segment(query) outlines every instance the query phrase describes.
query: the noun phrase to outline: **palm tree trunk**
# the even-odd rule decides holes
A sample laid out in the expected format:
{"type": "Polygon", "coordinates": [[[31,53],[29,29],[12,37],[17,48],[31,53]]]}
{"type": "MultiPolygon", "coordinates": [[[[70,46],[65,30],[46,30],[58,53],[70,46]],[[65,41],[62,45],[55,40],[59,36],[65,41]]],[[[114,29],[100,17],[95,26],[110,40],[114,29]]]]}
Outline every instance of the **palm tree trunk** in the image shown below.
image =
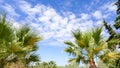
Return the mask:
{"type": "Polygon", "coordinates": [[[90,59],[90,67],[88,68],[97,68],[97,67],[93,59],[90,59]]]}
{"type": "Polygon", "coordinates": [[[4,59],[1,59],[2,62],[0,64],[0,68],[4,68],[5,64],[5,63],[4,59]]]}
{"type": "Polygon", "coordinates": [[[1,66],[0,64],[0,68],[4,68],[4,64],[2,64],[1,66]]]}

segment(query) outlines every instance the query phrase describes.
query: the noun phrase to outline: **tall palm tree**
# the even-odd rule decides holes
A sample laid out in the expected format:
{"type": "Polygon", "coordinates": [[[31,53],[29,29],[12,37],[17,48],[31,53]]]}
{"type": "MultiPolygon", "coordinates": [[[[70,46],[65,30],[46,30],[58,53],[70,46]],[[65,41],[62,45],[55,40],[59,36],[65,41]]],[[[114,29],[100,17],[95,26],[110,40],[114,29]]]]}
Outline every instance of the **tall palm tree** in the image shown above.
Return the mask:
{"type": "Polygon", "coordinates": [[[99,27],[94,29],[90,32],[87,32],[83,33],[79,31],[81,30],[79,30],[72,32],[72,33],[74,37],[74,42],[69,41],[65,41],[65,44],[69,45],[68,46],[65,50],[65,52],[70,53],[68,54],[73,55],[73,58],[70,58],[69,62],[75,62],[79,63],[81,62],[86,64],[88,63],[90,64],[90,68],[97,68],[96,63],[95,65],[95,60],[93,60],[97,57],[100,58],[98,57],[102,55],[102,51],[103,51],[107,48],[107,44],[106,43],[102,37],[101,35],[102,31],[102,27],[99,27]]]}

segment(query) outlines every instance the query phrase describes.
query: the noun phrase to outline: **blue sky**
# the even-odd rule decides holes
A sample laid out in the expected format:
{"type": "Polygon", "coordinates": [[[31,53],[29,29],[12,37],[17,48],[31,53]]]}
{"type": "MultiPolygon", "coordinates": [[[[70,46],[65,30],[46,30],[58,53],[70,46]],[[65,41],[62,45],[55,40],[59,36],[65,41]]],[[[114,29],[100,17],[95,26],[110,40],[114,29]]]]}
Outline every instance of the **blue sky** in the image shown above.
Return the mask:
{"type": "MultiPolygon", "coordinates": [[[[53,60],[59,65],[63,65],[67,64],[67,61],[70,56],[66,53],[64,52],[64,48],[67,46],[63,43],[65,39],[66,40],[73,40],[71,33],[72,30],[79,29],[82,31],[84,31],[88,29],[89,28],[97,26],[102,25],[102,21],[103,17],[109,24],[113,24],[113,22],[115,19],[116,13],[115,15],[116,6],[113,5],[113,2],[115,2],[115,0],[0,0],[0,11],[6,11],[8,19],[9,18],[13,23],[14,21],[13,25],[14,27],[19,28],[20,24],[28,23],[30,26],[31,27],[43,37],[43,40],[38,43],[39,49],[37,52],[41,58],[42,61],[48,61],[53,60]]],[[[103,31],[103,34],[106,34],[105,31],[103,31]]]]}

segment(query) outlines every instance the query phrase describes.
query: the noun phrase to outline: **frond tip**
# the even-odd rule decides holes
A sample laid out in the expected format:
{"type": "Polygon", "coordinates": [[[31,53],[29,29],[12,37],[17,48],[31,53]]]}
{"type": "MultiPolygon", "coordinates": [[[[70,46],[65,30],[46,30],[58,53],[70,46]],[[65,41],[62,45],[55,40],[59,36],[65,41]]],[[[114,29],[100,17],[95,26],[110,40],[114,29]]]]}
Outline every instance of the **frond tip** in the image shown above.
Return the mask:
{"type": "Polygon", "coordinates": [[[72,47],[76,45],[70,41],[65,41],[64,43],[72,47]]]}

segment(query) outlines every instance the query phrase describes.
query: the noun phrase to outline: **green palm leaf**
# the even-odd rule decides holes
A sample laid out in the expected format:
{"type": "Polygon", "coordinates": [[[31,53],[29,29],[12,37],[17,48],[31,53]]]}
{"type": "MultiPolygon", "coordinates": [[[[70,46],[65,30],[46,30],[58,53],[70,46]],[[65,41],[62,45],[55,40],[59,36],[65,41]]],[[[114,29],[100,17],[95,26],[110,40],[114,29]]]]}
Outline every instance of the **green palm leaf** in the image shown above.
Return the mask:
{"type": "Polygon", "coordinates": [[[92,36],[96,44],[100,44],[99,43],[101,40],[101,36],[102,28],[104,27],[98,27],[100,28],[93,29],[92,33],[93,31],[92,36]]]}

